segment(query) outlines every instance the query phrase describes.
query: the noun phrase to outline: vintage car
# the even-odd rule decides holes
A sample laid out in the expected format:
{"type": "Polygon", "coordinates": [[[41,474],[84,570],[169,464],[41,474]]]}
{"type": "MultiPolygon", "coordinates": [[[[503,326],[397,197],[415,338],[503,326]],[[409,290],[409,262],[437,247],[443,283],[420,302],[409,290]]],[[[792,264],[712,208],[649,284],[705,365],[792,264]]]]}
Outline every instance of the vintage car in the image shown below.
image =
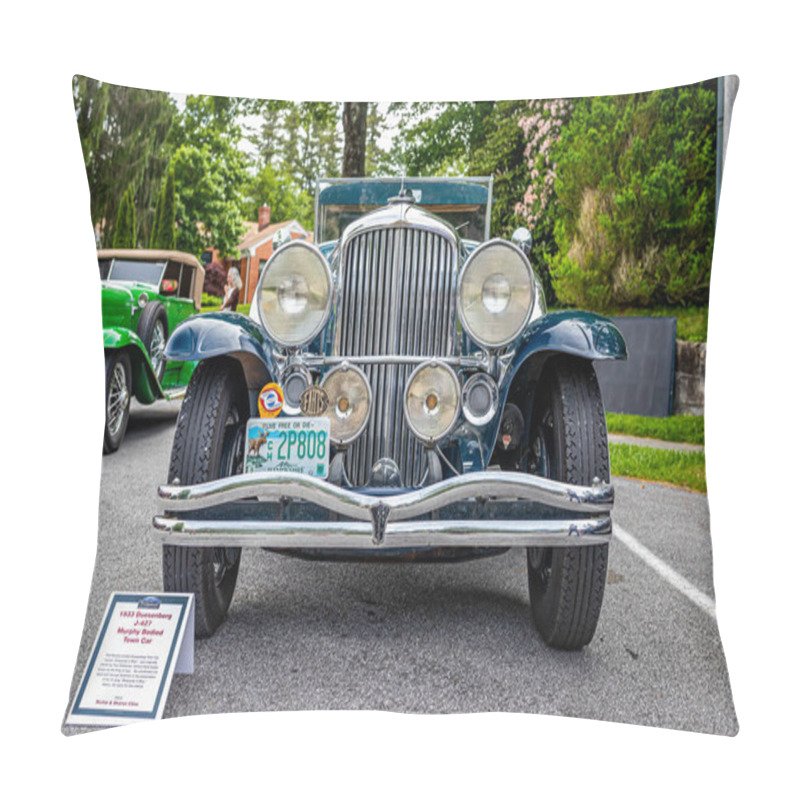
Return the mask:
{"type": "Polygon", "coordinates": [[[204,271],[197,257],[177,251],[105,249],[97,251],[102,290],[102,311],[106,375],[106,410],[103,450],[105,454],[118,450],[128,426],[131,395],[144,404],[181,395],[189,381],[195,364],[187,361],[171,362],[164,356],[168,336],[183,320],[200,310],[204,271]]]}
{"type": "Polygon", "coordinates": [[[612,500],[604,409],[592,361],[627,357],[623,337],[608,319],[578,310],[547,313],[541,285],[529,261],[530,233],[520,229],[511,240],[490,239],[491,179],[330,180],[318,183],[315,245],[299,240],[279,246],[261,271],[250,317],[219,312],[190,319],[176,329],[167,345],[167,357],[198,362],[178,418],[167,482],[158,489],[162,507],[152,523],[163,546],[164,590],[195,593],[197,634],[212,634],[226,615],[236,583],[242,547],[261,547],[308,558],[362,560],[444,560],[499,554],[512,547],[525,547],[532,617],[542,639],[555,648],[578,649],[592,640],[604,596],[612,500]]]}

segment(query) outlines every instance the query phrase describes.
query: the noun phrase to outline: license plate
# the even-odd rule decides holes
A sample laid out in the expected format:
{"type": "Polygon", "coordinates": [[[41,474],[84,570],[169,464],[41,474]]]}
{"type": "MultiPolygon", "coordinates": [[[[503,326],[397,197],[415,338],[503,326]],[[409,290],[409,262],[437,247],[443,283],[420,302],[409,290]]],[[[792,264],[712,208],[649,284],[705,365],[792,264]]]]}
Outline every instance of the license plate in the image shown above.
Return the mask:
{"type": "Polygon", "coordinates": [[[272,470],[292,472],[323,478],[328,476],[330,419],[323,417],[309,417],[285,418],[271,419],[253,418],[248,421],[245,457],[245,473],[272,470]]]}

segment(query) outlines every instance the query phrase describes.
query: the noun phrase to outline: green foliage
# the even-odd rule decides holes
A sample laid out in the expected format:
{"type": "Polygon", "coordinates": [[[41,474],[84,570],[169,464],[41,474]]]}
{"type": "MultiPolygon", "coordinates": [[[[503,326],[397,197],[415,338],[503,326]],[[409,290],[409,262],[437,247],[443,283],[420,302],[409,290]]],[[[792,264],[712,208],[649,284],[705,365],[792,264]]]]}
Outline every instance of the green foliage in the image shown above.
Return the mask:
{"type": "Polygon", "coordinates": [[[649,308],[613,307],[606,309],[606,313],[612,316],[676,316],[677,324],[676,339],[686,341],[707,342],[708,314],[708,305],[702,306],[657,306],[649,308]]]}
{"type": "Polygon", "coordinates": [[[117,213],[114,231],[113,247],[123,249],[131,249],[136,247],[136,216],[133,187],[130,185],[123,195],[117,213]]]}
{"type": "Polygon", "coordinates": [[[713,244],[715,185],[715,92],[707,84],[696,85],[642,94],[577,99],[570,120],[551,152],[559,167],[554,186],[559,206],[554,230],[557,252],[548,259],[560,301],[604,310],[614,304],[641,306],[707,302],[713,244]]]}
{"type": "Polygon", "coordinates": [[[661,418],[613,413],[606,413],[608,432],[674,442],[679,442],[695,444],[704,444],[704,416],[680,415],[661,418]]]}
{"type": "Polygon", "coordinates": [[[300,188],[290,174],[285,171],[279,172],[268,163],[255,175],[249,178],[244,189],[244,195],[246,206],[246,218],[254,220],[258,218],[258,208],[265,203],[271,207],[271,221],[282,222],[295,219],[308,230],[313,230],[313,197],[300,188]]]}
{"type": "MultiPolygon", "coordinates": [[[[317,176],[336,177],[341,171],[342,137],[340,128],[341,104],[324,102],[253,101],[248,108],[260,117],[260,129],[251,138],[259,153],[259,167],[270,166],[276,173],[289,176],[309,197],[313,196],[317,176]]],[[[268,204],[273,207],[270,197],[268,204]]]]}
{"type": "Polygon", "coordinates": [[[493,235],[509,236],[521,221],[516,207],[525,190],[526,176],[524,153],[525,143],[519,120],[528,105],[522,101],[487,102],[395,103],[389,109],[397,119],[398,129],[387,164],[393,162],[395,173],[402,167],[408,175],[421,176],[438,175],[493,176],[493,192],[491,230],[493,235]]]}
{"type": "Polygon", "coordinates": [[[243,154],[223,137],[217,137],[213,146],[206,143],[198,145],[187,143],[178,147],[172,159],[175,181],[176,248],[199,256],[208,247],[217,248],[223,256],[235,253],[243,231],[243,205],[240,191],[246,179],[243,154]]]}
{"type": "Polygon", "coordinates": [[[114,240],[113,223],[124,192],[131,184],[137,187],[136,200],[142,224],[142,241],[150,241],[151,210],[155,205],[169,156],[168,135],[177,111],[174,103],[168,94],[99,82],[93,79],[75,75],[73,79],[73,99],[90,192],[92,222],[99,232],[101,243],[107,246],[114,240]]]}
{"type": "Polygon", "coordinates": [[[707,492],[704,452],[690,452],[611,443],[609,447],[610,463],[612,475],[636,478],[667,483],[701,492],[707,492]]]}
{"type": "Polygon", "coordinates": [[[150,243],[150,248],[171,250],[175,248],[175,224],[176,204],[174,168],[170,168],[158,197],[155,211],[150,243]]]}

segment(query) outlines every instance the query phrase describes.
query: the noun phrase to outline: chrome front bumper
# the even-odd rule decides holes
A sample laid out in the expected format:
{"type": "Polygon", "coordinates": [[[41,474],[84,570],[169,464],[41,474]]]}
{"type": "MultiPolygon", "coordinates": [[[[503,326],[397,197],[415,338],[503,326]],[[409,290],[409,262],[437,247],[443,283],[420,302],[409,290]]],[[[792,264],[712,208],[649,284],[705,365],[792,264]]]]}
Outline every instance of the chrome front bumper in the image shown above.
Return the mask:
{"type": "Polygon", "coordinates": [[[460,475],[420,489],[398,493],[363,493],[336,486],[318,478],[292,473],[270,471],[236,476],[191,486],[163,485],[158,489],[164,512],[152,520],[156,535],[164,544],[203,546],[293,548],[339,548],[356,549],[440,547],[582,546],[606,543],[612,538],[610,514],[615,494],[610,484],[577,486],[522,473],[493,471],[460,475]],[[261,503],[278,519],[257,513],[261,503]]]}

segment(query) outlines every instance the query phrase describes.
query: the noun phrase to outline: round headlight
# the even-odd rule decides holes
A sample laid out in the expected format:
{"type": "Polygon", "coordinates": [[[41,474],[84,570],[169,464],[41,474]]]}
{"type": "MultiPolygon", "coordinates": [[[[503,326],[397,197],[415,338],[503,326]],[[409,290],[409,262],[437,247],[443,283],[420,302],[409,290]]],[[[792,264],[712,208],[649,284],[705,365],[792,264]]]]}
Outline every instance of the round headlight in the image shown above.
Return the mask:
{"type": "Polygon", "coordinates": [[[434,362],[426,362],[417,367],[409,378],[405,391],[404,410],[407,423],[414,435],[426,443],[432,443],[444,437],[455,425],[459,410],[459,383],[454,371],[447,365],[434,362]]]}
{"type": "Polygon", "coordinates": [[[330,436],[332,443],[340,445],[347,444],[355,440],[363,431],[368,421],[372,397],[371,388],[365,375],[360,369],[346,364],[327,372],[320,385],[328,397],[328,406],[324,414],[330,421],[330,436]]]}
{"type": "Polygon", "coordinates": [[[481,245],[469,256],[458,278],[457,298],[459,317],[464,328],[470,337],[483,347],[496,348],[501,347],[513,341],[522,331],[530,317],[537,299],[537,289],[535,276],[527,258],[519,248],[503,240],[496,239],[481,245]]]}
{"type": "Polygon", "coordinates": [[[269,334],[278,344],[288,347],[298,347],[308,343],[322,330],[329,316],[332,298],[332,280],[327,261],[317,248],[303,241],[296,241],[284,245],[272,255],[263,270],[257,291],[259,315],[261,322],[269,334]]]}

